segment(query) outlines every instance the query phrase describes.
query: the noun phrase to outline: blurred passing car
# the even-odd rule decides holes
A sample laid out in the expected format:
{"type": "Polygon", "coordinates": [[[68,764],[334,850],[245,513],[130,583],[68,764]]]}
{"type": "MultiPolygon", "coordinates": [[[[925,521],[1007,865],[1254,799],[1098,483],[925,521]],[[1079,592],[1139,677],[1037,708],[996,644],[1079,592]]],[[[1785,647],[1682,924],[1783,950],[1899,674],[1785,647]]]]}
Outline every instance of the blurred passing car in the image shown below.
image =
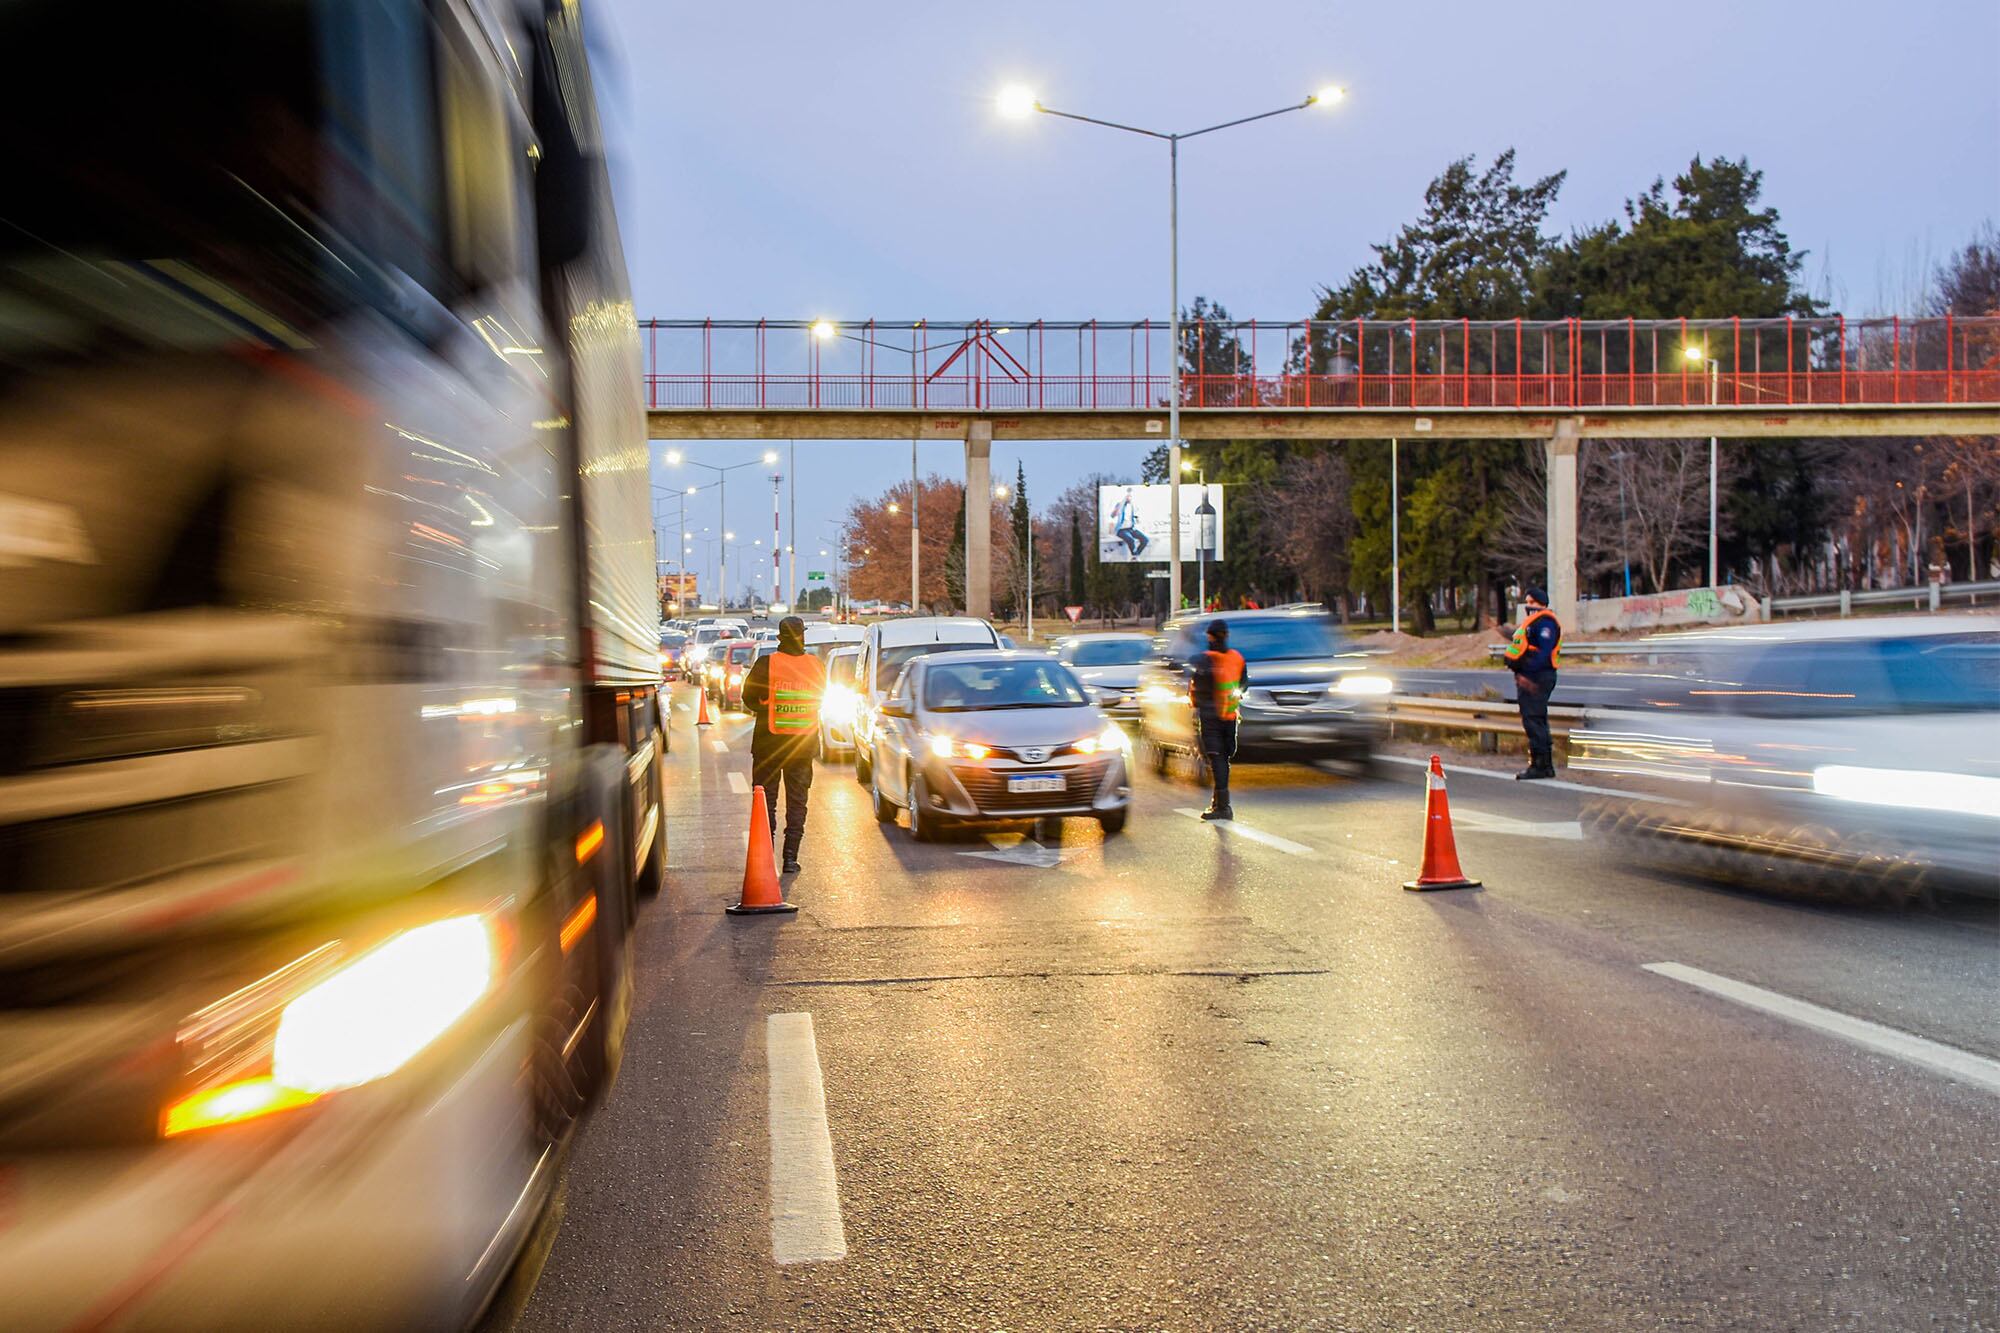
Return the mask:
{"type": "Polygon", "coordinates": [[[1073,635],[1062,641],[1057,657],[1072,669],[1099,707],[1121,722],[1136,721],[1140,715],[1139,688],[1142,668],[1154,655],[1152,635],[1126,632],[1104,632],[1073,635]]]}
{"type": "Polygon", "coordinates": [[[819,747],[819,758],[830,761],[853,753],[854,746],[854,724],[859,705],[859,696],[856,685],[861,649],[858,644],[833,647],[826,655],[827,688],[822,702],[819,747]]]}
{"type": "Polygon", "coordinates": [[[1343,760],[1366,766],[1385,728],[1369,706],[1392,689],[1389,679],[1364,670],[1364,658],[1344,643],[1332,622],[1323,614],[1304,609],[1292,611],[1242,611],[1175,618],[1140,677],[1141,742],[1157,772],[1165,772],[1173,755],[1199,759],[1197,729],[1188,689],[1191,665],[1206,648],[1206,626],[1220,619],[1229,626],[1229,646],[1245,657],[1249,684],[1240,704],[1239,762],[1343,760]]]}
{"type": "Polygon", "coordinates": [[[1688,683],[1664,689],[1642,705],[1592,711],[1587,728],[1570,734],[1570,768],[1632,778],[1644,793],[1635,799],[1602,801],[1590,813],[1594,825],[1702,860],[1776,892],[1828,892],[1858,900],[1898,902],[1942,886],[2000,895],[2000,620],[1990,616],[1909,616],[1673,636],[1676,646],[1695,655],[1688,683]]]}
{"type": "Polygon", "coordinates": [[[870,768],[874,812],[879,822],[893,822],[899,807],[909,810],[911,833],[919,841],[933,840],[949,824],[1085,816],[1097,819],[1107,834],[1124,829],[1131,798],[1125,733],[1091,702],[1082,684],[1067,667],[1048,654],[1001,650],[948,652],[913,660],[879,709],[870,768]]]}

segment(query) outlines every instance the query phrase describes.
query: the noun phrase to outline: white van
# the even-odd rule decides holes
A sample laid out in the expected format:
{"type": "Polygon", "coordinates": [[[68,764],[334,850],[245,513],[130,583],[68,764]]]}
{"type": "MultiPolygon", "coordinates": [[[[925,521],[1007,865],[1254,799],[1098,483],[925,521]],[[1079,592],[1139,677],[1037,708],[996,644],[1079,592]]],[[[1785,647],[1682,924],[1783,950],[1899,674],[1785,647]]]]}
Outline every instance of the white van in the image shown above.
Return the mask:
{"type": "Polygon", "coordinates": [[[873,774],[870,759],[876,709],[893,686],[904,667],[916,657],[932,653],[969,649],[988,649],[1002,647],[1000,635],[986,620],[968,617],[916,617],[876,623],[866,627],[855,685],[858,703],[854,726],[857,781],[867,787],[873,774]]]}

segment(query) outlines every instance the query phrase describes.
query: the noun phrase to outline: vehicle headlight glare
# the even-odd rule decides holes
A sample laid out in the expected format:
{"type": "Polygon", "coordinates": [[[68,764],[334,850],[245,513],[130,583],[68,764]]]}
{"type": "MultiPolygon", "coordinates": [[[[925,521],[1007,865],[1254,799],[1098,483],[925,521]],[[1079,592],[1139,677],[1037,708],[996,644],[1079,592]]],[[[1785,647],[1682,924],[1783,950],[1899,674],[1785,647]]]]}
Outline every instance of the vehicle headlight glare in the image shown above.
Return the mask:
{"type": "Polygon", "coordinates": [[[838,725],[850,725],[854,720],[858,706],[858,698],[849,687],[835,685],[828,687],[823,698],[821,711],[823,719],[838,725]]]}
{"type": "Polygon", "coordinates": [[[953,741],[947,736],[934,736],[930,739],[929,746],[932,754],[939,758],[951,758],[953,751],[953,741]]]}
{"type": "Polygon", "coordinates": [[[287,1003],[279,1020],[272,1053],[272,1078],[282,1087],[317,1093],[360,1085],[387,1076],[408,1063],[468,1013],[487,993],[495,980],[496,952],[488,923],[479,916],[459,916],[401,931],[287,1003]]]}
{"type": "Polygon", "coordinates": [[[1825,766],[1814,769],[1812,783],[1814,794],[1860,803],[1927,810],[1966,815],[2000,817],[2000,778],[1970,774],[1845,766],[1825,766]]]}
{"type": "Polygon", "coordinates": [[[1385,676],[1362,674],[1349,674],[1341,677],[1332,687],[1334,692],[1345,695],[1362,696],[1381,696],[1393,693],[1393,681],[1385,676]]]}

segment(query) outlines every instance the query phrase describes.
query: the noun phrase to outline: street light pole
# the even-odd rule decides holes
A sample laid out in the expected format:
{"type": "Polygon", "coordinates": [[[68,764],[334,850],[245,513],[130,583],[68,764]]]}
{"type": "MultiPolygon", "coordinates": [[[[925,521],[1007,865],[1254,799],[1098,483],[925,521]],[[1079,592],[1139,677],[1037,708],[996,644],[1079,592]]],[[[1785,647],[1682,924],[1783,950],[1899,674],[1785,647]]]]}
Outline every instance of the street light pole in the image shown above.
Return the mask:
{"type": "MultiPolygon", "coordinates": [[[[1709,531],[1708,554],[1708,587],[1713,588],[1719,585],[1718,552],[1718,445],[1716,436],[1711,435],[1709,442],[1709,531]]],[[[1709,372],[1709,400],[1711,408],[1717,405],[1719,394],[1719,361],[1709,358],[1707,365],[1709,372]]]]}
{"type": "MultiPolygon", "coordinates": [[[[719,478],[719,493],[721,512],[719,518],[720,525],[726,529],[727,525],[726,492],[726,479],[729,472],[745,467],[775,464],[778,456],[775,450],[766,450],[758,460],[725,466],[713,465],[686,458],[678,449],[669,451],[666,456],[669,464],[678,465],[684,462],[717,473],[719,478]]],[[[727,609],[728,599],[727,576],[727,541],[723,548],[723,584],[720,601],[723,609],[727,609]]]]}
{"type": "Polygon", "coordinates": [[[1182,353],[1178,293],[1178,146],[1181,141],[1320,105],[1331,105],[1344,99],[1345,89],[1329,86],[1292,105],[1223,122],[1190,132],[1171,133],[1155,131],[1043,106],[1030,90],[1017,87],[1002,90],[998,100],[1000,113],[1013,119],[1039,113],[1164,141],[1169,145],[1170,353],[1169,451],[1167,472],[1170,488],[1170,522],[1168,538],[1168,586],[1170,614],[1179,610],[1181,597],[1181,518],[1180,487],[1182,448],[1180,426],[1182,353]]]}
{"type": "Polygon", "coordinates": [[[1392,633],[1400,634],[1400,549],[1399,526],[1400,515],[1399,490],[1398,440],[1392,437],[1390,441],[1391,452],[1391,528],[1392,602],[1392,633]]]}
{"type": "Polygon", "coordinates": [[[919,594],[919,572],[920,550],[918,462],[918,442],[913,438],[911,447],[912,461],[912,491],[910,508],[911,604],[912,613],[916,613],[920,605],[919,594]]]}

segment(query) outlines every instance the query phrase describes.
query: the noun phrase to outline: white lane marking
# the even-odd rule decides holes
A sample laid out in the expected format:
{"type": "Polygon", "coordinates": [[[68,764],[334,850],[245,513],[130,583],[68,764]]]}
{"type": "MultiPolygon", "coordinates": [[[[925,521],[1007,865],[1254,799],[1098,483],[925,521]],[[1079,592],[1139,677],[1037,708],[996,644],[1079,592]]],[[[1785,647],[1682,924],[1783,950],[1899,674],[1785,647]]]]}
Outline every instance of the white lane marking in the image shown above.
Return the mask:
{"type": "Polygon", "coordinates": [[[732,793],[739,795],[745,795],[750,793],[751,789],[748,779],[745,774],[738,770],[732,770],[726,775],[728,785],[732,793]]]}
{"type": "MultiPolygon", "coordinates": [[[[1219,829],[1231,836],[1263,844],[1294,856],[1305,856],[1314,854],[1312,848],[1247,825],[1233,819],[1213,821],[1210,826],[1219,829]]],[[[1202,812],[1195,808],[1176,808],[1176,813],[1191,818],[1199,819],[1202,812]]]]}
{"type": "Polygon", "coordinates": [[[726,741],[722,737],[718,736],[711,739],[710,746],[712,750],[717,753],[727,753],[729,748],[726,741]]]}
{"type": "Polygon", "coordinates": [[[770,1200],[773,1259],[778,1265],[842,1260],[847,1252],[812,1015],[800,1012],[773,1014],[767,1020],[766,1046],[769,1077],[770,1200]]]}
{"type": "Polygon", "coordinates": [[[1828,1034],[1864,1048],[2000,1094],[2000,1062],[1734,979],[1675,962],[1643,964],[1644,969],[1743,1005],[1828,1034]]]}
{"type": "Polygon", "coordinates": [[[1574,820],[1543,822],[1529,821],[1467,808],[1462,806],[1452,813],[1456,823],[1481,831],[1510,835],[1560,840],[1582,840],[1583,835],[1579,822],[1574,820]]]}
{"type": "MultiPolygon", "coordinates": [[[[1546,779],[1517,784],[1524,790],[1530,787],[1552,788],[1593,794],[1644,799],[1651,803],[1681,807],[1690,806],[1690,802],[1654,796],[1639,792],[1599,787],[1560,779],[1546,779]]],[[[1471,766],[1447,767],[1447,778],[1467,774],[1501,780],[1514,781],[1512,774],[1471,766]]],[[[1379,761],[1423,768],[1428,768],[1428,760],[1416,757],[1382,754],[1374,756],[1379,761]]]]}
{"type": "Polygon", "coordinates": [[[1041,868],[1054,868],[1060,865],[1064,858],[1079,854],[1080,848],[1047,847],[1032,838],[994,834],[988,834],[987,838],[992,850],[961,852],[961,856],[986,859],[1006,864],[1023,865],[1041,868]]]}

